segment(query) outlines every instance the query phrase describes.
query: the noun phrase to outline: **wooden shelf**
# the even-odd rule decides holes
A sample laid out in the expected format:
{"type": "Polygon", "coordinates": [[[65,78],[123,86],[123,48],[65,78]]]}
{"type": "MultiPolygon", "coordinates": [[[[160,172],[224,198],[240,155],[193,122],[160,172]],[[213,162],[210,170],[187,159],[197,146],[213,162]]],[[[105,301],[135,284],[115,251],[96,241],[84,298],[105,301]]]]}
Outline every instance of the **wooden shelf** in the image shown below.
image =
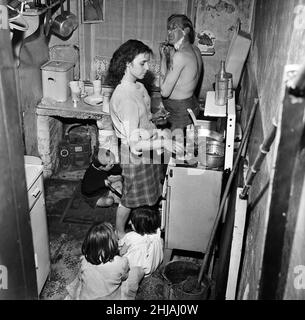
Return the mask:
{"type": "Polygon", "coordinates": [[[60,4],[60,2],[59,0],[53,3],[48,6],[45,6],[40,9],[38,8],[25,8],[23,14],[25,16],[37,16],[41,15],[47,11],[49,9],[51,9],[56,6],[60,4]]]}
{"type": "Polygon", "coordinates": [[[225,117],[230,114],[235,114],[235,92],[233,92],[233,98],[228,100],[228,101],[227,105],[221,106],[216,105],[215,102],[215,91],[208,91],[206,97],[205,107],[204,116],[213,117],[225,117]]]}
{"type": "Polygon", "coordinates": [[[219,106],[215,104],[215,92],[213,91],[208,91],[206,96],[206,100],[205,107],[204,116],[213,117],[226,117],[227,114],[226,105],[223,106],[219,106]]]}
{"type": "Polygon", "coordinates": [[[76,108],[73,107],[73,103],[70,97],[66,102],[62,102],[50,101],[46,98],[41,101],[37,106],[36,110],[36,114],[42,116],[55,116],[67,118],[86,119],[94,119],[98,120],[103,118],[105,116],[110,116],[109,113],[105,113],[102,109],[102,105],[100,106],[93,106],[89,105],[84,102],[83,98],[78,102],[76,108]]]}

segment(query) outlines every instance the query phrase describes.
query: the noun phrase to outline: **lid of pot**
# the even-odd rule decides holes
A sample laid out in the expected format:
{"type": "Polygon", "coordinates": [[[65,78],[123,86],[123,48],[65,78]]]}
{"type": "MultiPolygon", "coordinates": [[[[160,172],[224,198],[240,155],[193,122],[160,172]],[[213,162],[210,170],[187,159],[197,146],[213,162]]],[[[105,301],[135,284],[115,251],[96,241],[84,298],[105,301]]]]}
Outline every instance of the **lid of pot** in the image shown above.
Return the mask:
{"type": "Polygon", "coordinates": [[[65,72],[72,68],[74,65],[73,63],[65,61],[53,60],[47,62],[43,65],[41,67],[42,70],[58,72],[65,72]]]}

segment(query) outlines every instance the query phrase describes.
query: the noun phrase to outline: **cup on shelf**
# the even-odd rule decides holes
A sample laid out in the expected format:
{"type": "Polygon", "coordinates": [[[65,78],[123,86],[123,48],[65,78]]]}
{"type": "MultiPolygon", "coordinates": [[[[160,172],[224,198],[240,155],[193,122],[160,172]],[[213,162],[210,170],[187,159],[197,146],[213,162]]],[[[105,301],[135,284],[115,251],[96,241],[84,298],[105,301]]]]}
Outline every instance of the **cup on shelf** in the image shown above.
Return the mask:
{"type": "Polygon", "coordinates": [[[69,84],[69,86],[71,90],[71,96],[73,101],[79,101],[80,99],[81,89],[79,85],[79,81],[70,81],[69,84]]]}
{"type": "Polygon", "coordinates": [[[97,96],[101,95],[102,85],[101,80],[94,80],[92,81],[93,87],[93,93],[96,97],[97,96]]]}

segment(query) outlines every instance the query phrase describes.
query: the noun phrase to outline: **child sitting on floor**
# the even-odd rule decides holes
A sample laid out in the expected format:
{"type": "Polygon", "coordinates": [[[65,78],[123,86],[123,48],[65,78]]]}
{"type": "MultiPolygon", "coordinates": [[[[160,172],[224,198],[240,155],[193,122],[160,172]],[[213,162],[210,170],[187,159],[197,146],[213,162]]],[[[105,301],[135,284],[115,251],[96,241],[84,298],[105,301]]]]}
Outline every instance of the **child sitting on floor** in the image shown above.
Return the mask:
{"type": "Polygon", "coordinates": [[[138,290],[138,286],[143,277],[146,277],[152,274],[162,262],[163,258],[163,242],[161,238],[160,223],[160,216],[159,211],[146,207],[141,207],[132,211],[131,218],[131,224],[133,231],[126,233],[119,241],[120,252],[122,256],[127,258],[129,262],[130,270],[128,278],[122,286],[122,291],[123,299],[134,299],[138,290]]]}
{"type": "Polygon", "coordinates": [[[103,223],[96,223],[89,229],[82,246],[81,268],[79,274],[73,282],[67,286],[68,295],[64,300],[114,300],[121,299],[121,287],[122,283],[128,276],[129,267],[127,258],[119,256],[118,239],[114,230],[111,224],[107,222],[103,223]]]}
{"type": "Polygon", "coordinates": [[[120,195],[122,188],[122,175],[121,177],[122,170],[119,164],[115,164],[115,156],[110,150],[102,148],[95,148],[93,156],[92,161],[85,173],[81,185],[81,191],[86,201],[91,207],[95,208],[96,206],[101,207],[108,207],[115,203],[120,203],[120,195]],[[114,193],[109,189],[109,185],[117,191],[117,193],[114,193]]]}

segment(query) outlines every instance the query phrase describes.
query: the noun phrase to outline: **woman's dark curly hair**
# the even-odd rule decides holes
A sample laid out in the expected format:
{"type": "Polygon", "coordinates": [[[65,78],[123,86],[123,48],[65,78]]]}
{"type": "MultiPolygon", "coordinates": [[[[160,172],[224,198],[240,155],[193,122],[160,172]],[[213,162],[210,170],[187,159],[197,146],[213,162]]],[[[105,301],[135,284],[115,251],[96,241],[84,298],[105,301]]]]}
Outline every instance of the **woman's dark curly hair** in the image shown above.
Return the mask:
{"type": "Polygon", "coordinates": [[[114,230],[113,226],[107,222],[102,223],[96,223],[91,226],[87,233],[82,246],[82,254],[85,256],[86,260],[92,264],[97,265],[111,261],[115,256],[119,254],[117,237],[114,230]]]}
{"type": "Polygon", "coordinates": [[[132,62],[137,55],[144,53],[153,54],[152,50],[146,45],[142,42],[134,39],[130,39],[121,45],[114,53],[111,59],[106,78],[105,83],[112,86],[116,87],[119,83],[123,77],[128,63],[132,62]]]}

